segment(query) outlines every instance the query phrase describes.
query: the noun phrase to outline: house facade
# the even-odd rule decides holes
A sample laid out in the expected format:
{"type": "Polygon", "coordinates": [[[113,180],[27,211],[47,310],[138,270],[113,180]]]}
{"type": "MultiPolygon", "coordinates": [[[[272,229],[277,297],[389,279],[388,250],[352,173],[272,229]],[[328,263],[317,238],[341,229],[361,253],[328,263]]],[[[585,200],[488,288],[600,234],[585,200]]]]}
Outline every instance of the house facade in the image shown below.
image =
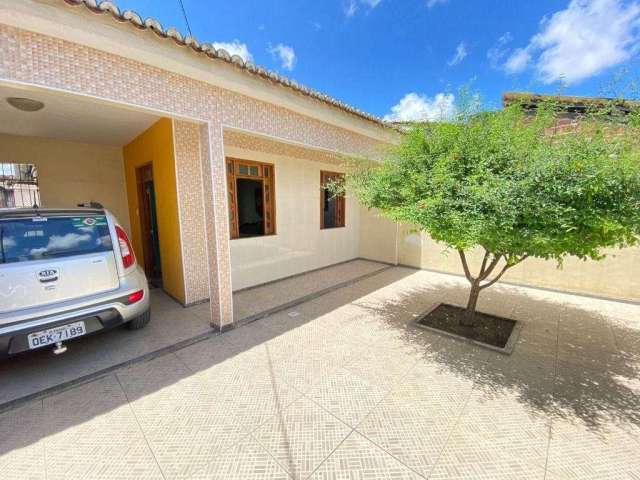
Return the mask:
{"type": "MultiPolygon", "coordinates": [[[[128,231],[137,257],[152,281],[185,306],[210,300],[212,322],[217,329],[233,324],[232,292],[359,257],[396,264],[460,273],[453,257],[425,236],[388,221],[361,207],[353,197],[335,198],[325,195],[322,185],[342,174],[345,155],[374,160],[401,137],[397,130],[374,117],[243,60],[130,11],[121,11],[112,1],[78,0],[0,0],[0,163],[36,169],[40,204],[44,207],[69,207],[96,201],[112,211],[128,231]],[[20,111],[4,99],[25,99],[43,105],[35,111],[20,111]]],[[[574,272],[557,280],[555,267],[542,262],[532,274],[512,273],[515,282],[637,300],[640,259],[635,250],[626,254],[624,264],[602,263],[617,280],[604,283],[598,269],[576,282],[574,272]]]]}
{"type": "MultiPolygon", "coordinates": [[[[37,167],[42,206],[71,206],[94,201],[113,211],[129,231],[138,258],[166,292],[186,306],[210,299],[213,323],[220,328],[233,322],[232,291],[359,257],[368,250],[375,251],[379,245],[369,246],[361,228],[376,228],[378,220],[349,197],[340,202],[324,196],[321,184],[327,174],[341,173],[344,155],[374,158],[384,146],[397,141],[397,133],[373,117],[228,54],[131,12],[121,12],[113,3],[76,0],[0,0],[0,95],[4,98],[29,98],[45,105],[40,111],[19,112],[2,101],[1,162],[37,167]]],[[[394,237],[386,241],[391,253],[375,254],[379,259],[393,260],[394,237]]]]}

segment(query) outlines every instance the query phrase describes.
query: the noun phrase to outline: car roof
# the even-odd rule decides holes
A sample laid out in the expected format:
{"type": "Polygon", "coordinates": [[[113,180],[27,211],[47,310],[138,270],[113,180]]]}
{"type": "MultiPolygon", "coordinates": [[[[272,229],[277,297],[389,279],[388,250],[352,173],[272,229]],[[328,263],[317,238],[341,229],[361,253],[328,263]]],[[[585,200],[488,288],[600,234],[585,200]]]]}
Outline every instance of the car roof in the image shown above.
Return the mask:
{"type": "Polygon", "coordinates": [[[45,217],[81,215],[102,215],[106,214],[106,209],[90,208],[61,208],[57,209],[51,208],[0,208],[0,218],[28,218],[36,216],[45,217]]]}

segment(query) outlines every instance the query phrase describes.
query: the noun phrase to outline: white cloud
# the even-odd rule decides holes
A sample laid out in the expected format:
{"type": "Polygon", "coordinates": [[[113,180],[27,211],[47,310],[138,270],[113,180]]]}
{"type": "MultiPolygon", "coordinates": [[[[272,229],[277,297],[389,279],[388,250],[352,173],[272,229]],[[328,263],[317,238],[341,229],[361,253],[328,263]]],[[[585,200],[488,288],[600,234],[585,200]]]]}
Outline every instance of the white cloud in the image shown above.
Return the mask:
{"type": "Polygon", "coordinates": [[[457,65],[463,61],[468,54],[465,43],[461,41],[456,48],[456,51],[454,55],[447,63],[449,66],[453,66],[457,65]]]}
{"type": "Polygon", "coordinates": [[[2,238],[2,245],[4,249],[8,249],[16,246],[17,244],[16,240],[11,236],[7,237],[2,238]]]}
{"type": "Polygon", "coordinates": [[[442,4],[444,4],[448,2],[448,0],[427,0],[427,6],[428,8],[432,8],[437,5],[442,4]]]}
{"type": "Polygon", "coordinates": [[[507,46],[513,39],[513,38],[510,32],[507,32],[499,38],[497,43],[491,48],[487,52],[487,57],[490,63],[493,68],[498,68],[510,51],[509,47],[507,46]]]}
{"type": "Polygon", "coordinates": [[[514,51],[509,57],[505,63],[504,66],[505,71],[512,74],[520,72],[524,70],[529,64],[531,60],[531,55],[527,48],[519,48],[514,51]]]}
{"type": "Polygon", "coordinates": [[[627,2],[620,0],[571,0],[568,7],[541,21],[540,32],[533,36],[526,47],[514,51],[505,64],[506,70],[512,72],[522,71],[528,64],[533,63],[538,77],[545,83],[561,81],[571,85],[598,74],[605,70],[628,60],[640,50],[640,5],[637,1],[627,2]]]}
{"type": "Polygon", "coordinates": [[[213,42],[212,45],[217,49],[223,49],[227,51],[230,55],[238,55],[244,60],[249,62],[253,62],[253,57],[248,48],[246,44],[239,41],[239,40],[235,40],[231,42],[213,42]]]}
{"type": "Polygon", "coordinates": [[[359,5],[363,5],[371,10],[377,7],[383,0],[347,0],[344,4],[343,8],[344,12],[347,17],[353,17],[357,12],[359,8],[359,5]]]}
{"type": "Polygon", "coordinates": [[[455,96],[451,94],[438,93],[432,99],[425,95],[413,92],[407,94],[401,99],[399,103],[393,106],[390,113],[384,116],[384,120],[389,121],[434,121],[448,119],[452,118],[456,114],[455,100],[455,96]]]}
{"type": "Polygon", "coordinates": [[[358,8],[356,0],[349,0],[345,3],[344,8],[344,12],[347,17],[353,17],[357,11],[358,8]]]}
{"type": "Polygon", "coordinates": [[[297,58],[294,49],[291,47],[280,43],[274,47],[272,46],[269,47],[269,51],[274,57],[279,59],[282,67],[290,71],[294,68],[297,58]]]}
{"type": "Polygon", "coordinates": [[[47,253],[73,249],[77,249],[81,243],[86,242],[91,240],[92,236],[89,234],[68,233],[62,236],[58,235],[52,235],[50,238],[46,247],[34,248],[30,250],[30,255],[35,256],[39,256],[47,253]]]}

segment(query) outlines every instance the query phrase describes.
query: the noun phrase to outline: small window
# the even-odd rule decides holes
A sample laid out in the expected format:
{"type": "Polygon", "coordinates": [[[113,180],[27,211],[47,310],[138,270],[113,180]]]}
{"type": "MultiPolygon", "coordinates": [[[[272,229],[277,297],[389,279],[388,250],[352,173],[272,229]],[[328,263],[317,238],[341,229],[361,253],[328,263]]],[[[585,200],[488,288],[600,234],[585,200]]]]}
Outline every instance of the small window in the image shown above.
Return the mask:
{"type": "Polygon", "coordinates": [[[38,174],[36,166],[32,164],[0,163],[0,208],[13,208],[41,206],[38,182],[38,174]]]}
{"type": "Polygon", "coordinates": [[[345,227],[345,197],[341,195],[333,195],[325,188],[329,183],[344,181],[344,174],[340,173],[321,171],[321,229],[345,227]]]}
{"type": "Polygon", "coordinates": [[[245,160],[227,158],[228,174],[227,182],[229,198],[229,213],[231,238],[242,238],[275,234],[275,217],[273,165],[245,160]]]}

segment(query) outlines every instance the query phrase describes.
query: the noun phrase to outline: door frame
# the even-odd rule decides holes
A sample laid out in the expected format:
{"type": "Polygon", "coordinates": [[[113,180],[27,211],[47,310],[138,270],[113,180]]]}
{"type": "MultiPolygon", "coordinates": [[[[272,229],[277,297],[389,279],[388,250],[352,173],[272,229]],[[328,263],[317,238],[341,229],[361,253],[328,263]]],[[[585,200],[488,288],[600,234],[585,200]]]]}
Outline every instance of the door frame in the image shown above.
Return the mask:
{"type": "Polygon", "coordinates": [[[149,181],[154,181],[152,161],[135,167],[136,177],[136,188],[138,199],[138,214],[140,225],[141,248],[143,255],[143,268],[148,278],[152,277],[154,273],[153,239],[151,235],[151,212],[147,203],[144,188],[145,183],[149,181]]]}

